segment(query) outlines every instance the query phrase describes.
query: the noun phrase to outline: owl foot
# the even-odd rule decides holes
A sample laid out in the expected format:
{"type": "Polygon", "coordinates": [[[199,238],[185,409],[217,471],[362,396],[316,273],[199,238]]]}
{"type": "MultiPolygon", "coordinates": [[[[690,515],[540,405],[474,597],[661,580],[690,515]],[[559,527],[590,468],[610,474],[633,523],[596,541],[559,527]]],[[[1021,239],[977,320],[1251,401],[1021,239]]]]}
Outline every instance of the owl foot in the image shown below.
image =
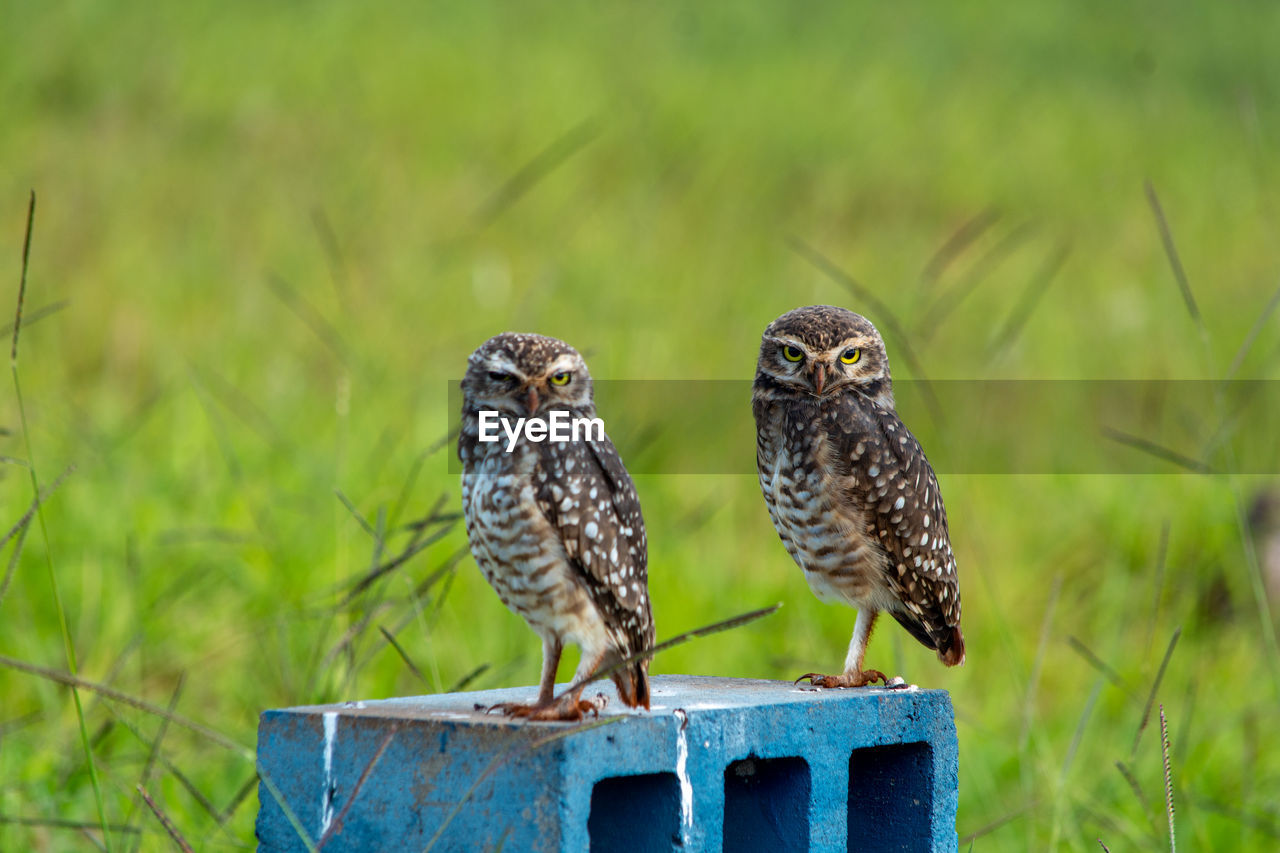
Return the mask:
{"type": "Polygon", "coordinates": [[[568,697],[545,704],[499,703],[488,708],[487,713],[498,712],[506,716],[535,721],[580,721],[588,714],[598,716],[600,710],[605,707],[608,698],[598,693],[593,699],[585,699],[568,697]]]}
{"type": "Polygon", "coordinates": [[[871,685],[878,681],[888,685],[889,681],[883,673],[875,670],[865,670],[846,673],[839,675],[823,675],[815,673],[810,673],[797,678],[795,684],[808,679],[813,686],[823,688],[840,688],[861,687],[871,685]]]}

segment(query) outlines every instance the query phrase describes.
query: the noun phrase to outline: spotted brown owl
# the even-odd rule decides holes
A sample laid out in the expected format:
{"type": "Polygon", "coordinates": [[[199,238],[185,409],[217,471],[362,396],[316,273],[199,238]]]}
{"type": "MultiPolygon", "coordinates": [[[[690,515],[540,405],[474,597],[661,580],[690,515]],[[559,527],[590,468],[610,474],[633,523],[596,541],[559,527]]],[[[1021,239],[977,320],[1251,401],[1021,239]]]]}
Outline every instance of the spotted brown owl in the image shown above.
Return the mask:
{"type": "MultiPolygon", "coordinates": [[[[543,641],[543,664],[538,701],[532,705],[503,705],[500,710],[513,715],[538,719],[577,719],[600,704],[581,700],[581,690],[553,701],[555,674],[565,644],[582,648],[575,682],[653,645],[654,628],[648,594],[646,530],[634,484],[596,415],[591,378],[582,356],[568,343],[541,335],[506,333],[489,339],[471,354],[462,384],[463,406],[458,452],[463,465],[463,507],[471,550],[482,572],[509,609],[523,617],[543,641]]],[[[624,668],[611,676],[625,705],[649,707],[648,660],[624,668]]]]}
{"type": "Polygon", "coordinates": [[[789,311],[764,330],[753,390],[759,480],[772,521],[790,555],[802,569],[812,591],[821,600],[845,603],[859,610],[842,675],[802,675],[819,687],[855,687],[886,680],[882,672],[862,669],[866,646],[879,612],[887,612],[950,667],[963,662],[965,654],[956,563],[949,540],[947,518],[937,480],[923,450],[896,413],[885,345],[873,324],[858,314],[834,306],[810,306],[789,311]]]}

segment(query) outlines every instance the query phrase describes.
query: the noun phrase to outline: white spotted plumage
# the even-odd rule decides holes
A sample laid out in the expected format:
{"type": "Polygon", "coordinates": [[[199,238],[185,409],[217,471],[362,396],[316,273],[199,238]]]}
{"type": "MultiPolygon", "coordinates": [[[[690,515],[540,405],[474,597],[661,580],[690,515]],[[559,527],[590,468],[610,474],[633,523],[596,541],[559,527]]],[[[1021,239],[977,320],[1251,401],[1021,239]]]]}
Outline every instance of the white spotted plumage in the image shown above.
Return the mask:
{"type": "MultiPolygon", "coordinates": [[[[546,419],[551,411],[564,411],[575,417],[596,418],[590,376],[580,355],[566,343],[537,335],[507,334],[490,339],[472,354],[463,383],[464,408],[458,449],[463,465],[463,508],[473,555],[485,577],[512,611],[522,616],[544,641],[544,668],[537,714],[557,719],[577,716],[577,700],[546,711],[560,651],[567,643],[581,646],[582,656],[575,680],[653,645],[654,630],[647,588],[647,545],[643,519],[634,485],[608,436],[592,440],[534,442],[523,432],[509,451],[505,442],[479,441],[478,412],[490,408],[509,418],[546,419]],[[550,381],[553,376],[564,379],[563,385],[550,381]]],[[[623,669],[612,677],[625,704],[648,706],[647,661],[623,669]]]]}
{"type": "Polygon", "coordinates": [[[815,676],[814,684],[857,687],[882,674],[860,668],[875,614],[886,611],[950,666],[961,662],[964,656],[959,589],[945,512],[935,475],[918,443],[896,415],[884,343],[870,321],[845,309],[814,305],[779,316],[764,332],[753,393],[753,411],[757,426],[757,461],[761,487],[773,523],[789,554],[801,567],[812,590],[822,600],[843,602],[860,610],[844,676],[815,676]]]}

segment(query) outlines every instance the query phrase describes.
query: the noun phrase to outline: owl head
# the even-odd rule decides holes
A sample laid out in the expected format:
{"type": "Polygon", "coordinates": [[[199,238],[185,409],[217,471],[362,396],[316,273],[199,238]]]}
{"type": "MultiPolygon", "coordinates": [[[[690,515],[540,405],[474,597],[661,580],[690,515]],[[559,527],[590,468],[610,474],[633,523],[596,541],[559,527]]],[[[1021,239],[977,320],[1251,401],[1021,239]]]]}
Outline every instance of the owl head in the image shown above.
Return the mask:
{"type": "Polygon", "coordinates": [[[892,411],[894,404],[887,354],[882,338],[872,323],[860,315],[840,307],[818,305],[794,309],[778,317],[764,331],[757,366],[757,385],[770,381],[779,389],[803,393],[818,398],[855,391],[892,411]]]}
{"type": "Polygon", "coordinates": [[[495,410],[514,417],[527,417],[554,410],[581,411],[593,409],[592,381],[584,360],[572,346],[560,340],[535,334],[503,333],[488,339],[469,356],[467,369],[461,384],[467,408],[479,410],[495,410]]]}

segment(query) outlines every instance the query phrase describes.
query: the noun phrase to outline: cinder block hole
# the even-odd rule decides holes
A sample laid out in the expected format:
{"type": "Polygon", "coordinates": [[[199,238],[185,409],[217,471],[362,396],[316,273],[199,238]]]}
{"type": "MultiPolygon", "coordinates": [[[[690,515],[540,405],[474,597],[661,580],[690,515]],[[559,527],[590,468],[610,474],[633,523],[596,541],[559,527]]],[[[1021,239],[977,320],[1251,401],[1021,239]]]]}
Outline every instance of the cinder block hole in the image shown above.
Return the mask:
{"type": "Polygon", "coordinates": [[[593,788],[588,823],[590,851],[635,851],[639,853],[654,853],[671,851],[680,845],[680,795],[678,779],[672,772],[643,775],[612,777],[600,780],[593,788]]]}
{"type": "Polygon", "coordinates": [[[929,851],[931,847],[933,775],[933,758],[931,744],[920,742],[854,749],[849,762],[848,850],[872,853],[929,851]]]}
{"type": "Polygon", "coordinates": [[[724,773],[724,795],[723,850],[727,853],[744,851],[809,851],[809,817],[811,786],[809,766],[803,758],[794,757],[771,759],[748,758],[729,764],[724,773]]]}

